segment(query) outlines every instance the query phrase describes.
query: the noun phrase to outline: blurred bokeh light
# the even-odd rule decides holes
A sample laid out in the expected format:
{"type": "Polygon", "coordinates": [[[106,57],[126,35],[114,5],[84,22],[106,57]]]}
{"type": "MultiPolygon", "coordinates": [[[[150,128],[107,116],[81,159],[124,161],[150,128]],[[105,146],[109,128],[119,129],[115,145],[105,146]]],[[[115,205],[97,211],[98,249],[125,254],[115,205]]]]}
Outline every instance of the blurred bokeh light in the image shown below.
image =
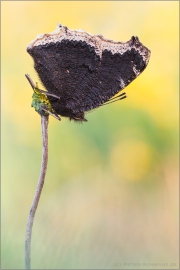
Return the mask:
{"type": "Polygon", "coordinates": [[[37,34],[52,32],[58,22],[72,29],[83,29],[92,34],[101,34],[106,38],[118,41],[127,41],[134,35],[138,36],[141,42],[151,50],[151,56],[149,64],[145,71],[127,87],[126,91],[128,96],[126,100],[102,107],[87,114],[88,122],[80,125],[63,118],[61,122],[50,117],[49,132],[49,161],[45,184],[33,227],[32,244],[32,269],[172,269],[178,269],[178,158],[179,82],[179,1],[173,1],[72,1],[1,1],[1,33],[2,41],[1,62],[2,66],[1,77],[2,100],[1,104],[2,116],[2,174],[2,246],[1,269],[22,269],[24,265],[24,241],[26,222],[39,175],[41,159],[41,135],[40,118],[30,106],[32,91],[24,75],[27,72],[35,82],[39,80],[33,66],[33,61],[26,51],[26,47],[37,34]]]}

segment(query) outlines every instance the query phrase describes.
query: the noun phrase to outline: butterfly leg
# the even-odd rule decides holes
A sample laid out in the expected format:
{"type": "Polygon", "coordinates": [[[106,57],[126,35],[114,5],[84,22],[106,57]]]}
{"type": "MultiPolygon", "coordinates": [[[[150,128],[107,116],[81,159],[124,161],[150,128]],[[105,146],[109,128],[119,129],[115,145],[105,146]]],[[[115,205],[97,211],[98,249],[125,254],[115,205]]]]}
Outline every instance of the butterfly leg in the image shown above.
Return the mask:
{"type": "Polygon", "coordinates": [[[56,112],[52,111],[54,112],[51,112],[43,107],[44,106],[40,106],[40,107],[43,111],[47,113],[56,119],[60,121],[61,121],[61,119],[56,112]]]}

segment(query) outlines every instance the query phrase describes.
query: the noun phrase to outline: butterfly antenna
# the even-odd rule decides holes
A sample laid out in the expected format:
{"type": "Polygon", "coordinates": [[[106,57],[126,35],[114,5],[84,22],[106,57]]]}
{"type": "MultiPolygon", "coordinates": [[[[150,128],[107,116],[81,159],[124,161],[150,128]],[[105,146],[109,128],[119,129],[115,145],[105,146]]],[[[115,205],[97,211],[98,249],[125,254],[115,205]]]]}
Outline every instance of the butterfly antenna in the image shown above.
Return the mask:
{"type": "Polygon", "coordinates": [[[116,99],[125,95],[127,93],[124,92],[116,96],[111,98],[109,101],[114,100],[112,99],[116,99]]]}
{"type": "Polygon", "coordinates": [[[125,92],[117,96],[112,98],[108,101],[105,103],[99,106],[102,106],[110,104],[123,99],[127,98],[126,93],[125,92]]]}

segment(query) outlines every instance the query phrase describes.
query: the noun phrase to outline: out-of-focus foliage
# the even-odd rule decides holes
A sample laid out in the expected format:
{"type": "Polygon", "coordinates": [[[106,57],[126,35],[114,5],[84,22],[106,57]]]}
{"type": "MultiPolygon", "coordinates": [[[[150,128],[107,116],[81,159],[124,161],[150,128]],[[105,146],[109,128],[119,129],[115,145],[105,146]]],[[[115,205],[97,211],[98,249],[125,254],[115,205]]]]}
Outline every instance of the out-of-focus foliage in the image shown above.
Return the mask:
{"type": "Polygon", "coordinates": [[[151,50],[151,58],[147,69],[133,82],[126,89],[128,99],[102,107],[87,114],[88,122],[82,125],[71,122],[64,118],[59,122],[50,117],[49,132],[49,164],[44,188],[34,223],[32,242],[32,269],[39,269],[94,269],[126,268],[141,269],[178,269],[178,117],[179,36],[178,21],[179,16],[178,9],[179,3],[174,1],[83,1],[1,1],[2,71],[1,75],[2,103],[2,245],[1,269],[22,269],[24,261],[24,239],[26,222],[39,174],[41,158],[41,141],[40,116],[30,107],[32,90],[24,75],[26,73],[30,74],[33,80],[37,81],[38,77],[33,68],[33,61],[26,51],[26,46],[37,34],[54,31],[57,21],[73,29],[81,28],[92,34],[101,34],[106,38],[121,41],[128,41],[132,35],[138,36],[141,42],[151,50]]]}

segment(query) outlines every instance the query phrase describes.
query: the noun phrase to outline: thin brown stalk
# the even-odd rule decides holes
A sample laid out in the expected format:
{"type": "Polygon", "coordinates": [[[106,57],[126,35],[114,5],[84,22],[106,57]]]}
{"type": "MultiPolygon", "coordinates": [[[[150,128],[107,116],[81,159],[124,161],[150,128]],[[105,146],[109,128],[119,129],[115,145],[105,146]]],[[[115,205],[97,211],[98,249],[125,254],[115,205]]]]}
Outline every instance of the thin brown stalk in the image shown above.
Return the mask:
{"type": "Polygon", "coordinates": [[[48,156],[48,126],[49,116],[41,116],[42,137],[42,158],[41,169],[38,183],[33,201],[30,210],[29,214],[26,228],[25,245],[25,269],[31,269],[31,240],[33,223],[36,211],[39,201],[43,187],[47,168],[48,156]]]}

